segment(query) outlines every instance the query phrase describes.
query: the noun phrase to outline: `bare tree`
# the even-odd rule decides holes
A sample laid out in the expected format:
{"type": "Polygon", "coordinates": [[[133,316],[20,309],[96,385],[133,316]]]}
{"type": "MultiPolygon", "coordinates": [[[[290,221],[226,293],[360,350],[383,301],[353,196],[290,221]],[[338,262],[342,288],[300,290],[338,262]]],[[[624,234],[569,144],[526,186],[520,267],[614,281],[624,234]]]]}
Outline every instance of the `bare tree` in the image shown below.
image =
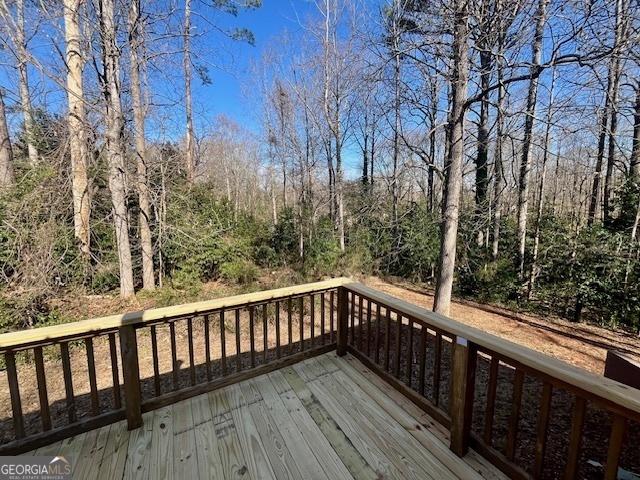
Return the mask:
{"type": "Polygon", "coordinates": [[[538,6],[536,14],[536,24],[532,47],[532,59],[525,115],[524,136],[519,176],[518,195],[518,236],[519,248],[518,252],[519,266],[519,278],[523,281],[525,273],[525,257],[529,194],[529,181],[531,166],[531,148],[534,122],[536,111],[537,96],[542,50],[542,42],[547,13],[548,0],[538,0],[538,6]]]}
{"type": "Polygon", "coordinates": [[[136,183],[139,205],[139,222],[142,257],[143,289],[152,291],[155,287],[152,238],[150,226],[151,213],[147,169],[147,159],[145,135],[145,112],[142,97],[140,73],[143,65],[144,59],[140,53],[144,40],[145,33],[143,28],[140,7],[140,0],[131,0],[128,20],[129,26],[130,76],[132,107],[133,111],[136,164],[136,183]]]}
{"type": "Polygon", "coordinates": [[[66,86],[68,106],[69,152],[71,160],[71,173],[75,236],[79,243],[81,252],[88,258],[90,251],[90,220],[91,196],[87,170],[89,158],[88,151],[83,77],[84,61],[81,42],[80,15],[84,0],[64,0],[64,13],[67,75],[66,86]]]}
{"type": "Polygon", "coordinates": [[[451,104],[448,123],[448,153],[446,165],[446,184],[443,202],[443,220],[441,232],[441,243],[436,288],[434,299],[434,311],[444,315],[449,315],[455,268],[458,224],[459,218],[460,197],[462,184],[462,167],[464,159],[464,140],[465,104],[467,100],[467,90],[469,70],[468,47],[469,35],[468,0],[456,0],[453,6],[454,23],[453,28],[453,45],[451,73],[451,104]]]}
{"type": "Polygon", "coordinates": [[[186,129],[185,136],[186,140],[185,165],[188,184],[194,183],[196,164],[195,136],[193,122],[192,99],[192,94],[191,81],[192,77],[191,60],[191,0],[185,0],[184,9],[183,54],[184,86],[185,97],[186,129]]]}
{"type": "Polygon", "coordinates": [[[14,49],[14,54],[16,58],[16,66],[18,73],[18,81],[21,109],[23,117],[25,135],[29,161],[33,166],[38,160],[38,151],[35,142],[34,121],[28,70],[29,56],[27,48],[27,43],[25,31],[25,5],[24,0],[15,0],[15,19],[11,16],[7,5],[4,1],[0,3],[0,13],[4,19],[7,26],[7,34],[11,38],[14,49]]]}
{"type": "Polygon", "coordinates": [[[6,119],[4,99],[2,88],[0,88],[0,189],[10,187],[15,184],[15,178],[13,164],[13,154],[9,132],[6,119]]]}
{"type": "Polygon", "coordinates": [[[134,294],[133,270],[129,234],[129,224],[127,203],[125,150],[123,137],[124,123],[121,101],[120,68],[120,51],[117,41],[117,29],[115,21],[115,0],[99,0],[100,30],[103,65],[103,71],[101,76],[105,107],[105,118],[106,122],[105,135],[106,149],[105,153],[108,165],[108,181],[113,207],[112,211],[115,230],[120,276],[120,292],[123,297],[128,297],[134,294]]]}
{"type": "Polygon", "coordinates": [[[612,212],[611,199],[613,187],[613,172],[617,147],[619,96],[620,83],[622,72],[622,62],[621,49],[627,42],[626,36],[627,28],[627,0],[616,0],[616,16],[614,48],[611,56],[610,75],[611,86],[610,109],[610,119],[608,135],[608,154],[603,196],[603,219],[605,225],[609,225],[612,220],[612,212]]]}
{"type": "Polygon", "coordinates": [[[625,0],[616,0],[615,9],[615,27],[612,51],[609,61],[607,83],[600,125],[595,171],[588,215],[588,224],[592,225],[595,219],[601,187],[601,180],[607,134],[609,133],[609,156],[605,176],[605,188],[602,196],[603,212],[605,223],[609,223],[610,210],[611,180],[613,169],[613,158],[616,146],[612,144],[617,126],[617,116],[616,112],[620,77],[620,50],[623,38],[625,21],[623,17],[625,0]],[[608,123],[612,121],[615,125],[608,123]]]}

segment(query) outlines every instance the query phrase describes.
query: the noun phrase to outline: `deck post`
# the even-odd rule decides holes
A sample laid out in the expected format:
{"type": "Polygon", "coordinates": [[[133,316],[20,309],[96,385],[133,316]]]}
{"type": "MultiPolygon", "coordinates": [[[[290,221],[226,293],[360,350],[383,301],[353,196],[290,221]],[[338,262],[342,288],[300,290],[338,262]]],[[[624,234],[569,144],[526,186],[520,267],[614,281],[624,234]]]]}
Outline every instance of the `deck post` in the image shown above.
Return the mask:
{"type": "Polygon", "coordinates": [[[143,425],[141,406],[141,394],[136,331],[134,325],[126,325],[119,328],[120,345],[124,385],[124,391],[125,411],[128,430],[132,430],[143,425]]]}
{"type": "Polygon", "coordinates": [[[469,448],[469,441],[471,429],[475,382],[476,360],[477,356],[475,346],[462,337],[457,336],[453,344],[452,363],[452,386],[450,396],[451,436],[450,449],[457,455],[461,457],[465,455],[469,448]]]}
{"type": "Polygon", "coordinates": [[[344,287],[338,287],[337,304],[337,341],[336,352],[338,356],[342,356],[346,355],[347,351],[349,305],[348,300],[348,290],[344,287]]]}

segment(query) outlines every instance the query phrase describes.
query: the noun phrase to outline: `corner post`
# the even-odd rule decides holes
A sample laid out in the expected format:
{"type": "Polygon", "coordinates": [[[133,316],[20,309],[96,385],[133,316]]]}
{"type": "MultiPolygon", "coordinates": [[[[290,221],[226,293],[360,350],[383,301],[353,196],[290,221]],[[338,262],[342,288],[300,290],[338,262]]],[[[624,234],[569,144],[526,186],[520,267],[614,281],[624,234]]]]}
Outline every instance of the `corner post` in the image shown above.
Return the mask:
{"type": "Polygon", "coordinates": [[[348,291],[344,286],[338,287],[337,306],[337,343],[336,352],[338,356],[342,356],[346,355],[347,351],[348,325],[349,306],[348,299],[348,291]]]}
{"type": "Polygon", "coordinates": [[[119,332],[121,356],[124,385],[124,396],[125,410],[128,430],[132,430],[143,425],[141,406],[141,394],[136,331],[134,325],[126,325],[119,328],[119,332]]]}
{"type": "Polygon", "coordinates": [[[465,455],[469,448],[469,442],[471,429],[473,406],[477,355],[475,345],[468,342],[465,338],[457,336],[453,345],[452,370],[452,383],[450,407],[451,423],[451,436],[450,449],[457,455],[461,457],[465,455]]]}

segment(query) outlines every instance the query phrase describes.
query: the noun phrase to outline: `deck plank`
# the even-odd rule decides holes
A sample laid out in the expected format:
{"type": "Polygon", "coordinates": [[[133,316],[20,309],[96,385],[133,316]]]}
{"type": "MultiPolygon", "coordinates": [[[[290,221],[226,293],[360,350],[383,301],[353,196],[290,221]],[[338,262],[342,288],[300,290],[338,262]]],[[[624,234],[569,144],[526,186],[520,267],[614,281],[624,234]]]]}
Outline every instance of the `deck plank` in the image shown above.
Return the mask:
{"type": "MultiPolygon", "coordinates": [[[[341,367],[351,366],[357,372],[369,382],[387,395],[405,411],[418,421],[425,430],[431,433],[447,447],[449,443],[449,433],[444,426],[440,424],[414,404],[406,397],[396,390],[358,360],[352,356],[339,357],[333,353],[330,353],[326,355],[341,367]]],[[[491,480],[506,480],[509,478],[501,472],[487,460],[471,449],[465,457],[460,460],[468,464],[472,469],[480,474],[483,478],[491,480]]]]}
{"type": "Polygon", "coordinates": [[[255,479],[275,479],[277,478],[270,464],[268,456],[262,441],[255,425],[252,420],[250,412],[245,399],[240,389],[239,385],[235,384],[224,389],[228,399],[231,410],[231,414],[237,430],[240,443],[249,472],[250,476],[255,479]]]}
{"type": "MultiPolygon", "coordinates": [[[[347,375],[349,379],[361,389],[385,412],[415,438],[429,452],[433,454],[457,476],[466,479],[482,479],[481,475],[465,462],[460,460],[445,444],[430,431],[422,426],[417,419],[412,416],[400,405],[356,371],[350,363],[341,361],[336,362],[332,357],[322,357],[322,363],[337,366],[341,369],[340,373],[347,375]]],[[[345,384],[344,379],[337,375],[338,380],[345,384]]]]}
{"type": "MultiPolygon", "coordinates": [[[[454,476],[449,470],[433,462],[433,457],[423,450],[415,445],[416,441],[402,429],[396,428],[396,424],[376,418],[376,410],[368,407],[365,402],[344,393],[343,389],[333,380],[333,374],[320,374],[313,380],[309,382],[309,386],[314,393],[333,410],[346,424],[344,428],[350,428],[352,433],[371,449],[376,448],[384,455],[388,462],[389,474],[394,475],[400,474],[401,478],[412,479],[436,479],[453,480],[454,476]]],[[[317,372],[319,366],[319,362],[303,362],[294,367],[301,371],[305,370],[309,364],[313,363],[317,372]]]]}
{"type": "Polygon", "coordinates": [[[153,426],[150,455],[149,479],[170,480],[174,478],[174,466],[173,445],[174,429],[173,406],[169,406],[154,411],[153,426]]]}
{"type": "Polygon", "coordinates": [[[123,477],[125,480],[140,479],[145,479],[149,478],[151,451],[153,435],[154,419],[154,412],[148,412],[143,415],[143,426],[129,432],[130,438],[129,437],[128,453],[123,477]]]}
{"type": "Polygon", "coordinates": [[[381,451],[374,447],[370,447],[367,442],[360,439],[348,419],[344,420],[337,415],[322,402],[316,392],[311,390],[310,387],[293,367],[282,370],[285,377],[302,403],[342,460],[353,476],[358,479],[365,478],[402,478],[398,476],[389,476],[390,464],[381,451]]]}
{"type": "Polygon", "coordinates": [[[193,398],[193,415],[196,443],[196,447],[198,470],[200,479],[219,479],[225,478],[222,469],[222,463],[218,446],[209,399],[207,395],[201,395],[193,398]]]}
{"type": "Polygon", "coordinates": [[[101,480],[108,480],[119,479],[123,477],[128,448],[129,434],[125,420],[111,425],[108,436],[106,445],[104,450],[104,454],[98,472],[97,478],[101,480]]]}
{"type": "MultiPolygon", "coordinates": [[[[291,441],[297,445],[289,449],[293,452],[299,450],[309,450],[316,460],[316,464],[324,471],[324,477],[331,479],[340,478],[349,479],[353,477],[328,440],[297,396],[290,387],[281,393],[277,392],[276,384],[289,385],[283,375],[279,372],[272,372],[268,377],[268,383],[259,379],[255,379],[262,382],[260,387],[268,407],[273,409],[275,415],[280,419],[286,416],[289,420],[283,423],[283,428],[291,431],[291,441]],[[287,426],[288,421],[292,423],[287,426]]],[[[307,472],[309,478],[315,478],[312,473],[316,468],[314,464],[309,472],[309,466],[300,466],[301,472],[307,472]]],[[[301,456],[308,457],[304,452],[300,452],[301,456]]]]}
{"type": "Polygon", "coordinates": [[[89,431],[86,437],[79,457],[72,459],[74,464],[74,478],[81,479],[93,479],[97,478],[100,466],[106,447],[109,434],[110,426],[108,425],[95,430],[89,431]]]}
{"type": "Polygon", "coordinates": [[[249,381],[239,385],[244,396],[247,401],[248,408],[266,451],[271,466],[275,474],[278,479],[288,479],[307,478],[302,476],[294,459],[279,429],[278,424],[282,422],[282,419],[274,420],[265,404],[260,391],[253,382],[249,381]]]}
{"type": "Polygon", "coordinates": [[[251,477],[248,473],[248,468],[241,447],[238,433],[225,392],[219,390],[208,393],[208,398],[212,414],[215,435],[221,463],[222,478],[226,479],[245,478],[251,477]]]}
{"type": "Polygon", "coordinates": [[[198,469],[196,447],[196,442],[193,415],[193,399],[189,399],[174,404],[174,434],[173,438],[174,474],[174,478],[181,479],[187,479],[198,478],[198,469]]]}

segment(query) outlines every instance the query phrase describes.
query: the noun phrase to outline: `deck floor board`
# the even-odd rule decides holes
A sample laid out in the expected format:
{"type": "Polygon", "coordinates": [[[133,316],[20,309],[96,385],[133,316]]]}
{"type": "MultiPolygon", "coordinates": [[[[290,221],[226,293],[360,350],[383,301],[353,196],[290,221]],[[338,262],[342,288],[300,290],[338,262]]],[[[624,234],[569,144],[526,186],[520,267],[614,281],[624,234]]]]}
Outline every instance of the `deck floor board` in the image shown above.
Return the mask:
{"type": "Polygon", "coordinates": [[[479,479],[502,480],[504,476],[473,451],[461,460],[449,451],[447,432],[432,419],[352,357],[339,358],[332,352],[274,372],[168,406],[145,414],[143,428],[128,432],[124,421],[64,440],[29,453],[40,455],[68,454],[73,466],[74,478],[91,479],[249,479],[311,479],[315,480],[344,479],[479,479]]]}

